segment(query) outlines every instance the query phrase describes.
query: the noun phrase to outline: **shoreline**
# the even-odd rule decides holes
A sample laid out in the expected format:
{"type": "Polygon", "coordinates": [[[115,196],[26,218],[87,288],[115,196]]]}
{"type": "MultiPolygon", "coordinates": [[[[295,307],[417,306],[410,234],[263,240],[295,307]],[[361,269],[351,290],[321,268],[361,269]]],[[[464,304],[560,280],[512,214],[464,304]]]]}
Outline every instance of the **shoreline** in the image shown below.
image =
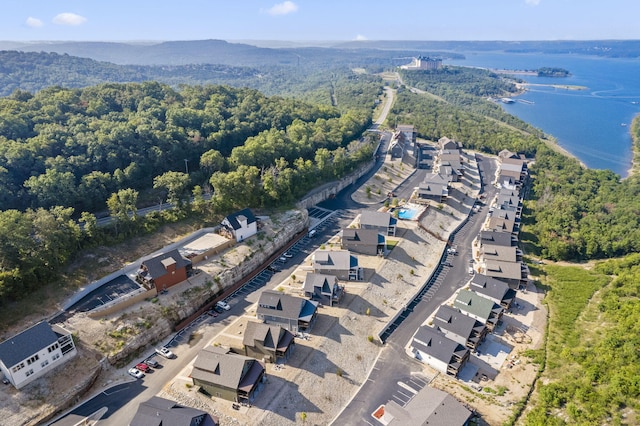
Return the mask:
{"type": "Polygon", "coordinates": [[[627,176],[622,179],[623,180],[636,175],[640,167],[640,114],[637,114],[632,120],[629,130],[632,142],[632,160],[630,168],[627,173],[627,176]]]}

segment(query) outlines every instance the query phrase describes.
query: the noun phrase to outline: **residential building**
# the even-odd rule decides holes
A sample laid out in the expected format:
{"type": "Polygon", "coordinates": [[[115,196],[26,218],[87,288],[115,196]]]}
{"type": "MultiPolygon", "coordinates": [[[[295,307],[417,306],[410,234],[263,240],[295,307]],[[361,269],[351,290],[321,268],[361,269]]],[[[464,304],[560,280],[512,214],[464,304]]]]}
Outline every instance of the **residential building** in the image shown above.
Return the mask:
{"type": "Polygon", "coordinates": [[[481,322],[486,325],[489,331],[493,331],[503,314],[503,308],[499,305],[492,301],[480,296],[474,292],[466,289],[460,290],[454,303],[454,307],[473,318],[481,322]]]}
{"type": "Polygon", "coordinates": [[[297,297],[279,291],[267,290],[261,293],[256,314],[259,320],[271,325],[278,325],[294,333],[301,331],[310,331],[316,320],[317,314],[318,302],[304,299],[297,297]]]}
{"type": "Polygon", "coordinates": [[[420,56],[412,58],[412,62],[409,64],[400,66],[401,69],[412,70],[436,70],[441,69],[442,65],[442,59],[438,58],[433,58],[420,56]]]}
{"type": "Polygon", "coordinates": [[[433,319],[433,327],[444,334],[448,338],[461,344],[473,351],[479,346],[486,336],[488,331],[486,326],[476,319],[466,315],[457,309],[447,305],[441,305],[433,319]]]}
{"type": "Polygon", "coordinates": [[[0,369],[6,378],[15,388],[20,389],[71,359],[78,353],[71,334],[58,325],[50,325],[47,321],[42,321],[0,343],[0,369]]]}
{"type": "Polygon", "coordinates": [[[482,258],[486,261],[493,260],[497,261],[514,262],[521,262],[523,259],[523,254],[521,250],[516,246],[506,246],[487,244],[483,244],[481,247],[480,254],[482,258]]]}
{"type": "Polygon", "coordinates": [[[488,223],[487,229],[499,232],[505,232],[513,234],[515,236],[517,236],[519,232],[519,223],[512,219],[508,219],[497,216],[491,216],[488,223]]]}
{"type": "Polygon", "coordinates": [[[229,215],[221,222],[221,227],[229,233],[236,241],[240,242],[256,234],[257,232],[257,220],[250,209],[246,208],[244,209],[229,215]]]}
{"type": "Polygon", "coordinates": [[[460,142],[456,142],[455,140],[450,139],[447,137],[443,137],[438,140],[438,145],[440,152],[447,151],[459,151],[462,149],[462,145],[460,142]]]}
{"type": "Polygon", "coordinates": [[[263,364],[254,358],[232,353],[227,348],[207,346],[200,351],[196,359],[190,376],[193,380],[193,384],[210,396],[236,402],[245,402],[252,403],[261,388],[266,369],[263,364]]]}
{"type": "Polygon", "coordinates": [[[245,355],[267,362],[286,362],[289,358],[295,347],[295,339],[293,334],[288,330],[278,325],[270,325],[253,321],[249,321],[246,325],[243,338],[243,343],[245,355]]]}
{"type": "Polygon", "coordinates": [[[505,246],[516,246],[518,242],[517,238],[513,235],[511,233],[491,230],[481,230],[479,240],[481,247],[485,244],[505,246]]]}
{"type": "Polygon", "coordinates": [[[472,279],[470,285],[470,289],[480,296],[488,299],[501,306],[504,310],[508,310],[516,296],[515,290],[511,289],[507,283],[485,275],[477,274],[472,279]]]}
{"type": "Polygon", "coordinates": [[[449,394],[441,390],[429,386],[425,386],[420,390],[404,405],[398,404],[395,400],[391,400],[383,406],[383,414],[380,419],[383,425],[392,426],[467,426],[472,418],[474,414],[459,401],[449,394]]]}
{"type": "Polygon", "coordinates": [[[338,278],[336,276],[316,273],[307,273],[303,287],[305,296],[322,304],[328,306],[332,306],[340,301],[344,293],[344,286],[340,286],[338,278]]]}
{"type": "Polygon", "coordinates": [[[438,173],[436,174],[428,174],[423,181],[418,187],[416,191],[416,197],[420,200],[430,200],[439,203],[445,202],[449,194],[448,189],[449,185],[449,181],[443,174],[438,173]]]}
{"type": "Polygon", "coordinates": [[[161,397],[153,396],[148,400],[140,403],[134,417],[129,424],[131,426],[219,426],[219,419],[210,415],[206,412],[194,408],[182,406],[175,402],[161,397]]]}
{"type": "Polygon", "coordinates": [[[395,236],[397,224],[397,219],[393,217],[388,213],[371,210],[365,210],[360,214],[359,225],[360,229],[375,229],[387,236],[395,236]]]}
{"type": "Polygon", "coordinates": [[[176,248],[166,253],[161,254],[150,259],[143,261],[137,273],[136,280],[149,289],[154,288],[158,291],[162,291],[186,280],[189,272],[192,268],[191,261],[182,257],[176,248]]]}
{"type": "Polygon", "coordinates": [[[384,253],[386,243],[385,236],[377,230],[373,229],[364,229],[344,228],[341,233],[341,245],[343,249],[366,255],[383,255],[384,253]]]}
{"type": "Polygon", "coordinates": [[[402,133],[403,137],[407,142],[411,143],[415,143],[416,139],[416,135],[415,128],[413,125],[400,124],[396,126],[396,131],[402,133]]]}
{"type": "Polygon", "coordinates": [[[485,264],[483,273],[487,276],[497,279],[506,283],[513,289],[517,289],[521,286],[526,286],[528,282],[528,278],[529,270],[527,265],[522,262],[508,262],[493,260],[485,260],[485,264]]]}
{"type": "Polygon", "coordinates": [[[347,250],[316,250],[312,256],[312,268],[315,273],[330,275],[335,275],[339,279],[344,281],[353,280],[362,280],[364,275],[363,268],[358,265],[358,259],[347,250]]]}
{"type": "Polygon", "coordinates": [[[433,368],[441,372],[455,377],[462,369],[469,358],[469,349],[457,342],[448,338],[441,332],[429,326],[421,326],[416,332],[412,338],[411,349],[415,357],[419,360],[429,365],[433,368]]]}

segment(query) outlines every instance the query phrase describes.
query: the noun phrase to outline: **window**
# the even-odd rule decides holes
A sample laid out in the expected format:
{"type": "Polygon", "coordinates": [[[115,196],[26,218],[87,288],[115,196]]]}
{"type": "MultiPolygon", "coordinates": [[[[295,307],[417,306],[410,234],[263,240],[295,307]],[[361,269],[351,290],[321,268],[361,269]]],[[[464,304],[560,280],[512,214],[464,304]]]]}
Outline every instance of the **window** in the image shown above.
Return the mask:
{"type": "Polygon", "coordinates": [[[24,362],[21,362],[21,363],[17,365],[12,368],[12,372],[14,372],[14,373],[20,370],[25,367],[24,362]]]}
{"type": "Polygon", "coordinates": [[[52,360],[54,361],[60,358],[61,355],[58,353],[57,353],[52,356],[52,360]]]}
{"type": "Polygon", "coordinates": [[[46,367],[49,363],[49,362],[50,361],[46,360],[42,362],[41,365],[42,368],[46,367]]]}
{"type": "Polygon", "coordinates": [[[39,355],[37,354],[27,360],[27,364],[30,365],[38,360],[39,360],[39,355]]]}
{"type": "Polygon", "coordinates": [[[34,370],[33,369],[29,369],[31,370],[28,370],[25,374],[27,377],[33,374],[34,374],[34,370]]]}
{"type": "Polygon", "coordinates": [[[52,345],[48,348],[48,352],[50,353],[55,350],[59,348],[59,344],[57,343],[56,343],[52,345]]]}

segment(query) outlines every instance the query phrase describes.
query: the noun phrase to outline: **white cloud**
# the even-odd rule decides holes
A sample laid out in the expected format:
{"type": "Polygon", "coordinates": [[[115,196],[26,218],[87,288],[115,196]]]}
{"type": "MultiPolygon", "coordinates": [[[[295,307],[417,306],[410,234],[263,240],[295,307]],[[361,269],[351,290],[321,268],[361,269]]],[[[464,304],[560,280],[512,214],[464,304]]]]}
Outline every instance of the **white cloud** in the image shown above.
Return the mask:
{"type": "Polygon", "coordinates": [[[365,41],[369,39],[365,36],[360,34],[358,34],[355,39],[357,41],[365,41]]]}
{"type": "Polygon", "coordinates": [[[43,24],[42,20],[30,16],[30,17],[27,18],[26,23],[27,26],[34,28],[42,27],[44,25],[43,24]]]}
{"type": "Polygon", "coordinates": [[[525,0],[525,3],[529,5],[536,6],[538,6],[539,5],[541,0],[525,0]]]}
{"type": "Polygon", "coordinates": [[[88,18],[81,16],[74,13],[67,12],[65,13],[61,13],[57,15],[53,18],[53,23],[61,25],[77,26],[82,24],[86,22],[88,18]]]}
{"type": "Polygon", "coordinates": [[[297,11],[298,7],[294,2],[288,0],[281,3],[276,4],[267,10],[267,13],[274,16],[279,15],[284,15],[292,13],[297,11]]]}

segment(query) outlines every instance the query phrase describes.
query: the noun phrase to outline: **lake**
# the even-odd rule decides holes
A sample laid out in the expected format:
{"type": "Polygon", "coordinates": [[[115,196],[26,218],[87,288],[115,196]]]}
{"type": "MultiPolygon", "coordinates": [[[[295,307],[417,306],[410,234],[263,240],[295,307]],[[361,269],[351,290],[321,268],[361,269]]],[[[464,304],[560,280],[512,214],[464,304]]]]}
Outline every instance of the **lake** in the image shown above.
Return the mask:
{"type": "Polygon", "coordinates": [[[540,129],[557,140],[558,144],[574,155],[590,168],[609,169],[625,177],[631,167],[632,155],[630,128],[633,117],[640,113],[640,59],[621,59],[586,56],[542,54],[489,53],[462,52],[467,59],[444,61],[448,64],[460,66],[473,66],[497,69],[530,70],[546,67],[557,67],[567,69],[572,75],[567,78],[556,78],[521,75],[515,76],[531,84],[540,84],[546,86],[529,86],[526,93],[515,98],[516,103],[502,105],[505,110],[540,129]],[[564,85],[585,86],[587,90],[571,90],[555,88],[548,85],[564,85]],[[534,103],[525,103],[518,100],[530,101],[534,103]]]}

